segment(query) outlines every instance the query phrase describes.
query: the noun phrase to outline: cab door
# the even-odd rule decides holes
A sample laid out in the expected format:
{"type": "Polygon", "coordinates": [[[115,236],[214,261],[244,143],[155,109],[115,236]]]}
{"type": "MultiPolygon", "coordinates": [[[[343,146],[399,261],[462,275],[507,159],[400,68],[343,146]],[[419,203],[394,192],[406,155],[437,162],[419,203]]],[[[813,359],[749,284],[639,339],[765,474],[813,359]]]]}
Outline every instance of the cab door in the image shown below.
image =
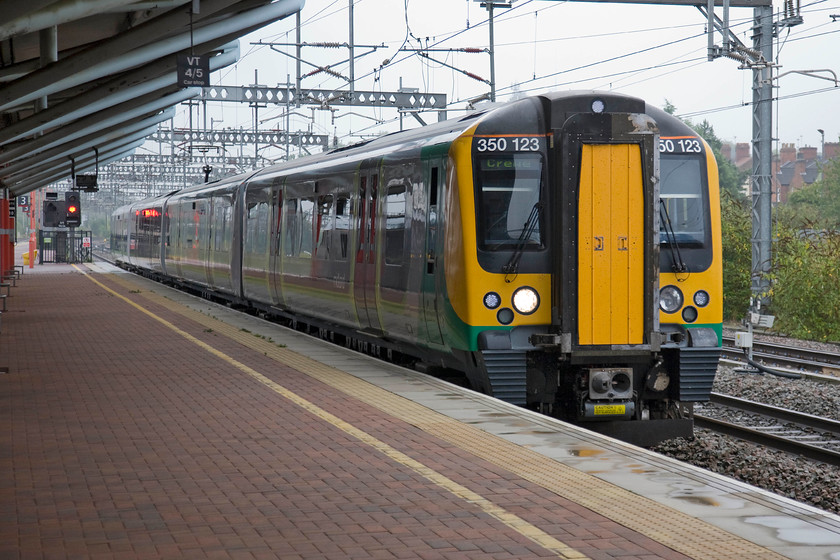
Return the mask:
{"type": "Polygon", "coordinates": [[[581,152],[579,192],[578,271],[578,307],[579,341],[580,345],[605,344],[642,344],[644,337],[644,195],[641,153],[639,144],[595,144],[583,143],[581,152]]]}
{"type": "Polygon", "coordinates": [[[552,293],[558,312],[551,319],[558,333],[565,336],[573,351],[588,351],[597,346],[621,351],[650,344],[658,327],[656,303],[659,262],[658,226],[658,159],[655,144],[657,130],[654,122],[643,113],[631,112],[610,113],[576,113],[568,117],[556,134],[555,141],[560,148],[555,165],[556,187],[551,201],[554,219],[559,218],[560,227],[552,228],[553,258],[552,293]]]}

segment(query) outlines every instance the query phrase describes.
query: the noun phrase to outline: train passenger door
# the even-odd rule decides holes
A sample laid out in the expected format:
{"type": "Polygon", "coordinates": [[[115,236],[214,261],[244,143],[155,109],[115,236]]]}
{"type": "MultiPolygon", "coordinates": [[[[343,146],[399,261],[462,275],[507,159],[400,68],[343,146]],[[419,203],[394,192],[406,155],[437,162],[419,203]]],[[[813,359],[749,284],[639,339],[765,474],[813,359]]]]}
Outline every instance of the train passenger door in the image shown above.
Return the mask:
{"type": "Polygon", "coordinates": [[[442,278],[443,269],[439,264],[438,248],[439,228],[442,224],[441,219],[443,215],[442,209],[445,166],[443,159],[437,158],[426,161],[426,175],[429,187],[426,221],[425,260],[422,282],[422,295],[423,315],[426,337],[429,343],[443,344],[439,319],[438,296],[438,278],[442,278]]]}
{"type": "Polygon", "coordinates": [[[354,296],[357,314],[361,327],[376,330],[381,330],[381,323],[379,319],[376,300],[377,282],[376,228],[377,210],[377,200],[379,175],[376,168],[365,169],[363,165],[360,170],[357,223],[357,247],[354,272],[354,296]]]}

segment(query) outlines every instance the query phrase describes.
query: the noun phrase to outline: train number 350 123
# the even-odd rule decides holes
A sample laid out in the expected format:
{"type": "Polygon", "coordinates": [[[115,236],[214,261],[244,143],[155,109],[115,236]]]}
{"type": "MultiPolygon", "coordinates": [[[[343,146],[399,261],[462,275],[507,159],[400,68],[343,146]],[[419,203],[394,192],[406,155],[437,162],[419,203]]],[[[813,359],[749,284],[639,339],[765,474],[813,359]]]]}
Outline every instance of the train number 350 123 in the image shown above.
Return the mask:
{"type": "Polygon", "coordinates": [[[479,152],[516,151],[524,151],[533,152],[540,151],[542,137],[483,137],[476,139],[475,149],[479,152]]]}
{"type": "Polygon", "coordinates": [[[668,138],[660,138],[659,145],[659,151],[662,153],[701,153],[702,151],[700,140],[696,138],[680,138],[676,139],[668,138]]]}

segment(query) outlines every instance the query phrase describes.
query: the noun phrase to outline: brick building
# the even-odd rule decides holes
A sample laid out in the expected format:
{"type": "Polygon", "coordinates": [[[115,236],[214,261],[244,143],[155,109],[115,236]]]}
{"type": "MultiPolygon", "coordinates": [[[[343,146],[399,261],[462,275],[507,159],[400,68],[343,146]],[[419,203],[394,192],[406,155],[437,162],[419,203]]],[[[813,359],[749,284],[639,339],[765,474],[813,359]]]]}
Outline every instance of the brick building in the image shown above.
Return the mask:
{"type": "MultiPolygon", "coordinates": [[[[774,155],[772,165],[772,175],[773,203],[782,203],[786,202],[790,193],[815,182],[820,178],[820,166],[822,162],[836,158],[840,155],[840,142],[825,142],[823,146],[823,157],[820,157],[818,147],[803,146],[797,150],[793,143],[782,143],[779,153],[774,155]]],[[[752,171],[752,155],[749,143],[739,143],[735,144],[725,143],[722,147],[722,155],[730,161],[741,171],[752,171]]],[[[749,195],[749,183],[746,188],[749,195]]]]}

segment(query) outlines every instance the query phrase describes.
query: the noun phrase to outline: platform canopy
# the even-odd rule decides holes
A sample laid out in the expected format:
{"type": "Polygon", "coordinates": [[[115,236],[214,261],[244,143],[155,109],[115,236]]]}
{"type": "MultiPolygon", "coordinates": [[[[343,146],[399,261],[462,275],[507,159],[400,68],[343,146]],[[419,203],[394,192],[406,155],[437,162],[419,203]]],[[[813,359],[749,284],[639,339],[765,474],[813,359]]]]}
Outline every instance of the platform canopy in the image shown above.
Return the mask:
{"type": "Polygon", "coordinates": [[[14,197],[70,176],[72,166],[76,173],[90,173],[100,166],[130,155],[161,122],[172,117],[176,105],[201,93],[198,77],[236,62],[239,57],[239,37],[300,11],[305,0],[63,0],[0,0],[0,187],[7,187],[14,197]]]}

